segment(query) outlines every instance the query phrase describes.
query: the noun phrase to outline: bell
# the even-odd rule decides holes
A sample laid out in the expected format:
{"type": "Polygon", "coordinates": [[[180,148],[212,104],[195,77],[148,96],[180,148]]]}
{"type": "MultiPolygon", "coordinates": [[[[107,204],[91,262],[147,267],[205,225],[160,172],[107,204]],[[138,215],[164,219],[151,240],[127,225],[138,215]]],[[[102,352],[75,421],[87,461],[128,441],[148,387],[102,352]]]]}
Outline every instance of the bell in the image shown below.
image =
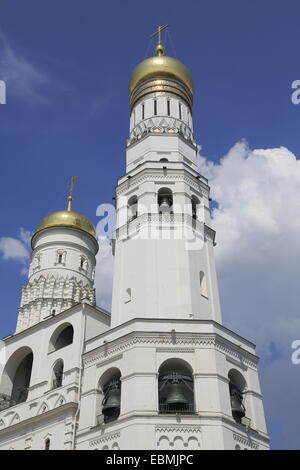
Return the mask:
{"type": "Polygon", "coordinates": [[[180,378],[177,374],[173,374],[173,378],[169,384],[168,388],[168,392],[165,403],[168,405],[185,405],[189,403],[188,399],[185,396],[182,389],[182,384],[180,378]]]}
{"type": "Polygon", "coordinates": [[[241,416],[245,416],[245,408],[243,404],[243,398],[242,394],[237,388],[233,387],[232,387],[230,391],[231,404],[232,412],[241,416]]]}
{"type": "Polygon", "coordinates": [[[159,209],[161,213],[169,212],[170,210],[170,204],[168,198],[165,196],[164,196],[161,201],[160,204],[159,209]]]}
{"type": "Polygon", "coordinates": [[[109,388],[104,397],[102,410],[104,413],[117,408],[120,408],[120,403],[121,391],[119,387],[117,389],[117,385],[112,386],[114,387],[109,388]]]}

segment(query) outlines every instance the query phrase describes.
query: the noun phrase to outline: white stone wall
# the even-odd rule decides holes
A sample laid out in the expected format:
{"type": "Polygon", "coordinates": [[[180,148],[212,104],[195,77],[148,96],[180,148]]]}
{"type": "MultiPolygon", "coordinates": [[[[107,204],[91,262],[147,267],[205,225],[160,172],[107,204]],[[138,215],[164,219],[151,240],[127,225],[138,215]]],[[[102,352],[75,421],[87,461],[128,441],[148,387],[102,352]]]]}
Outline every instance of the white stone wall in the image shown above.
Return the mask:
{"type": "Polygon", "coordinates": [[[96,261],[95,256],[98,248],[97,243],[91,236],[79,230],[68,228],[50,228],[35,235],[33,239],[33,245],[32,260],[30,265],[27,285],[23,287],[16,332],[21,331],[37,323],[50,315],[56,315],[85,299],[95,306],[94,274],[96,261]]]}
{"type": "Polygon", "coordinates": [[[153,320],[143,321],[142,319],[130,322],[112,330],[102,337],[88,342],[84,359],[85,369],[82,387],[81,410],[77,442],[77,449],[147,449],[153,450],[158,449],[170,450],[183,449],[234,449],[238,442],[243,442],[242,448],[268,448],[268,441],[257,372],[257,359],[253,345],[223,327],[212,322],[166,321],[153,320]],[[180,359],[189,364],[193,372],[195,397],[195,413],[191,415],[159,414],[158,409],[158,374],[160,366],[168,359],[180,359]],[[96,417],[101,413],[102,396],[100,392],[99,382],[104,374],[113,367],[121,371],[121,409],[119,418],[114,422],[97,425],[96,417]],[[232,369],[240,371],[247,383],[247,394],[255,395],[261,407],[246,400],[246,415],[250,420],[250,427],[236,423],[231,414],[228,373],[232,369]]]}
{"type": "Polygon", "coordinates": [[[22,449],[26,448],[39,449],[43,448],[47,435],[50,439],[52,449],[70,449],[72,445],[76,413],[80,399],[79,394],[82,371],[82,356],[85,340],[96,337],[108,330],[110,322],[109,316],[87,304],[79,304],[71,309],[39,323],[28,329],[5,339],[5,351],[6,365],[0,377],[0,394],[10,395],[12,390],[12,381],[17,368],[25,354],[31,351],[33,355],[33,361],[27,400],[0,410],[0,449],[22,449]],[[53,350],[52,344],[57,332],[72,324],[74,332],[72,343],[57,350],[53,350]],[[63,360],[63,373],[62,386],[53,389],[53,369],[58,360],[63,360]]]}

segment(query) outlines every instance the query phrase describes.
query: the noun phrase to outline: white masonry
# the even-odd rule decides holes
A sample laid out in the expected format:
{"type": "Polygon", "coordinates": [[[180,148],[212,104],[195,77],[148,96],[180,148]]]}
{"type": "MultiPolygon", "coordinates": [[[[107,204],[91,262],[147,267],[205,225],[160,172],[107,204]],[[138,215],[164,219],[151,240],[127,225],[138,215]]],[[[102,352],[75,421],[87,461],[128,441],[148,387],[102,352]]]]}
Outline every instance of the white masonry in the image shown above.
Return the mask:
{"type": "Polygon", "coordinates": [[[134,70],[130,83],[130,132],[126,150],[126,174],[119,179],[116,191],[116,229],[113,237],[114,273],[111,315],[95,306],[93,279],[97,242],[85,219],[81,228],[72,221],[63,226],[54,218],[35,233],[32,242],[33,253],[29,273],[29,283],[24,287],[16,333],[4,339],[5,354],[0,385],[0,449],[62,449],[137,450],[268,449],[269,445],[258,374],[258,362],[254,344],[227,329],[222,323],[214,256],[215,233],[211,226],[208,182],[197,170],[197,147],[193,134],[192,103],[192,84],[188,71],[180,62],[166,56],[159,40],[155,56],[143,62],[134,70]]]}

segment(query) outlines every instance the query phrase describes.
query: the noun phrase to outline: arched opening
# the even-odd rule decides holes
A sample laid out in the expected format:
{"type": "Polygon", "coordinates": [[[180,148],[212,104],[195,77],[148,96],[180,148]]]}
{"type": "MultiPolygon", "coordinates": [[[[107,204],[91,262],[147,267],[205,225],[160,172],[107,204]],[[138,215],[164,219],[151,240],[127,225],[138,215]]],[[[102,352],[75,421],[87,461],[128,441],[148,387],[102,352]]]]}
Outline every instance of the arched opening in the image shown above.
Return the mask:
{"type": "Polygon", "coordinates": [[[138,201],[137,196],[133,195],[128,201],[128,220],[129,222],[137,218],[138,214],[138,201]]]}
{"type": "Polygon", "coordinates": [[[59,359],[55,364],[53,368],[52,377],[52,388],[54,389],[62,386],[63,379],[64,365],[63,360],[59,359]]]}
{"type": "Polygon", "coordinates": [[[51,443],[50,438],[47,438],[45,441],[44,451],[45,450],[50,450],[50,445],[51,443]]]}
{"type": "Polygon", "coordinates": [[[180,359],[171,359],[164,362],[159,369],[158,386],[159,408],[159,413],[171,413],[190,414],[194,413],[194,384],[192,370],[188,363],[180,359]]]}
{"type": "Polygon", "coordinates": [[[235,369],[231,369],[228,374],[229,382],[229,387],[231,407],[233,417],[237,423],[241,423],[244,416],[245,418],[246,410],[244,403],[244,399],[243,395],[245,391],[246,387],[246,382],[243,376],[240,372],[235,369]]]}
{"type": "Polygon", "coordinates": [[[31,349],[27,347],[23,347],[16,351],[7,362],[3,371],[0,389],[0,410],[26,401],[28,396],[28,391],[30,384],[33,360],[33,354],[31,349]]]}
{"type": "Polygon", "coordinates": [[[200,288],[201,296],[208,298],[207,284],[206,277],[204,271],[200,271],[199,276],[200,284],[200,288]]]}
{"type": "Polygon", "coordinates": [[[99,382],[99,388],[102,393],[102,397],[101,408],[104,424],[115,420],[119,417],[120,413],[121,399],[121,374],[119,369],[115,368],[111,368],[103,374],[99,382]]]}
{"type": "Polygon", "coordinates": [[[159,214],[168,213],[172,213],[173,203],[173,195],[172,191],[168,188],[161,188],[158,192],[158,198],[157,203],[158,201],[158,206],[159,214]]]}
{"type": "Polygon", "coordinates": [[[56,351],[73,343],[74,330],[72,325],[68,323],[64,323],[64,324],[59,326],[52,335],[50,340],[49,347],[49,352],[51,352],[56,351]]]}
{"type": "Polygon", "coordinates": [[[192,211],[192,215],[193,219],[197,220],[197,213],[200,202],[198,198],[194,195],[191,198],[192,211]]]}
{"type": "Polygon", "coordinates": [[[163,162],[168,162],[169,161],[168,158],[162,158],[158,161],[163,162]]]}

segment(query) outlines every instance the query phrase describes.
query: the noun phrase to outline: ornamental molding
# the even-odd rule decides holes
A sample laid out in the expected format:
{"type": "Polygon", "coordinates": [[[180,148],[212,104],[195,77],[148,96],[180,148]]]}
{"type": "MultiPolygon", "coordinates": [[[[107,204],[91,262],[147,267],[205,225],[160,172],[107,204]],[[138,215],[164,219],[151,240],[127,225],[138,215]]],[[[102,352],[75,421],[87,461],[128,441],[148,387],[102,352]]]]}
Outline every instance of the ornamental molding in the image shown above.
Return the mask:
{"type": "Polygon", "coordinates": [[[101,363],[97,364],[96,367],[99,368],[104,366],[112,362],[114,362],[122,359],[123,358],[123,354],[118,354],[120,355],[115,356],[104,361],[101,361],[101,363]]]}
{"type": "Polygon", "coordinates": [[[145,119],[140,122],[133,128],[127,141],[127,147],[136,142],[140,140],[144,137],[150,134],[158,135],[160,134],[175,135],[179,135],[191,145],[196,148],[196,142],[193,136],[193,132],[189,125],[180,119],[168,116],[155,116],[145,119]]]}
{"type": "Polygon", "coordinates": [[[104,444],[109,442],[120,438],[120,432],[118,431],[116,432],[112,432],[107,434],[100,438],[93,440],[89,442],[89,446],[92,447],[104,444]]]}
{"type": "MultiPolygon", "coordinates": [[[[85,354],[84,360],[84,364],[87,365],[94,362],[115,354],[128,349],[134,346],[141,346],[148,345],[159,346],[166,345],[173,346],[174,341],[170,334],[165,334],[163,335],[159,334],[150,336],[146,334],[142,335],[138,335],[137,333],[130,333],[126,338],[122,338],[100,346],[97,352],[89,353],[85,354]]],[[[209,336],[200,338],[194,335],[182,335],[176,334],[176,344],[198,346],[200,345],[205,346],[210,346],[215,344],[215,338],[209,336]]]]}
{"type": "Polygon", "coordinates": [[[157,333],[158,334],[139,333],[133,332],[121,338],[103,344],[93,351],[86,353],[83,358],[85,367],[91,365],[98,361],[97,367],[101,367],[103,358],[106,361],[117,360],[122,352],[127,350],[135,346],[152,346],[162,350],[166,346],[170,352],[177,352],[178,348],[182,352],[190,352],[196,347],[211,348],[215,348],[219,351],[237,359],[244,364],[256,369],[258,358],[240,347],[233,344],[214,333],[210,334],[205,334],[197,333],[193,334],[187,333],[176,334],[176,341],[174,344],[174,339],[170,333],[163,334],[157,333]]]}
{"type": "Polygon", "coordinates": [[[194,353],[196,349],[192,348],[175,348],[177,347],[172,348],[166,347],[167,348],[161,347],[156,348],[156,350],[157,353],[194,353]]]}
{"type": "MultiPolygon", "coordinates": [[[[156,171],[145,169],[130,178],[130,182],[127,180],[123,182],[117,187],[116,191],[117,197],[119,196],[133,186],[138,186],[144,182],[149,181],[153,183],[162,181],[165,185],[166,177],[164,174],[157,174],[156,171]]],[[[197,176],[192,177],[187,175],[188,170],[185,169],[181,170],[176,169],[176,170],[169,169],[168,180],[173,182],[180,181],[185,183],[199,192],[201,196],[208,197],[209,193],[209,189],[207,185],[200,180],[197,179],[197,176]],[[175,172],[181,171],[181,174],[171,174],[175,172]]],[[[157,168],[158,172],[162,170],[157,168]]]]}
{"type": "Polygon", "coordinates": [[[183,434],[187,433],[192,434],[198,434],[202,432],[201,427],[198,425],[183,425],[185,426],[180,425],[176,426],[177,425],[168,426],[164,426],[158,425],[156,426],[155,427],[155,431],[158,433],[179,433],[183,434]]]}
{"type": "Polygon", "coordinates": [[[233,436],[234,440],[239,443],[246,446],[256,450],[259,448],[259,445],[255,442],[250,439],[249,439],[242,435],[234,433],[233,436]]]}

